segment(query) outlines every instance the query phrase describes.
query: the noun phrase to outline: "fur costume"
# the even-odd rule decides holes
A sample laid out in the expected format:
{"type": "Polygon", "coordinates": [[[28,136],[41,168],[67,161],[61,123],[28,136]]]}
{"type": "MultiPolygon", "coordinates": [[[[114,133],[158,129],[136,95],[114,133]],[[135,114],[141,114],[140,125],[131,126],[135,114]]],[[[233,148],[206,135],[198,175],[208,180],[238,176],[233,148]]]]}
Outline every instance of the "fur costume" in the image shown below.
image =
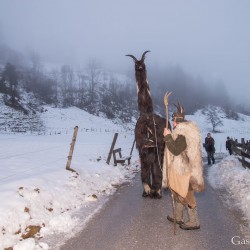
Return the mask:
{"type": "Polygon", "coordinates": [[[135,131],[136,148],[138,149],[141,162],[141,177],[143,184],[147,184],[153,191],[161,190],[162,178],[162,170],[161,170],[163,162],[163,156],[165,144],[162,132],[164,129],[166,123],[165,119],[155,114],[141,114],[136,124],[135,131]]]}
{"type": "Polygon", "coordinates": [[[200,192],[204,190],[203,166],[202,162],[201,149],[201,135],[200,131],[198,127],[194,122],[190,121],[186,121],[184,122],[178,123],[176,127],[173,131],[172,136],[173,140],[176,140],[177,136],[181,135],[185,136],[187,145],[186,149],[178,156],[174,156],[169,150],[165,150],[164,160],[163,167],[163,176],[162,187],[168,187],[169,169],[173,170],[177,175],[183,176],[190,175],[189,183],[192,189],[197,192],[200,192]]]}
{"type": "Polygon", "coordinates": [[[150,51],[145,51],[142,55],[141,59],[139,61],[134,55],[125,55],[130,57],[134,60],[135,66],[135,76],[137,88],[138,102],[138,109],[140,112],[140,116],[136,123],[135,132],[136,147],[139,152],[141,164],[141,178],[144,188],[143,197],[160,198],[162,197],[161,193],[162,175],[162,167],[164,151],[165,144],[164,139],[162,134],[166,123],[165,119],[153,113],[153,105],[149,85],[147,79],[147,75],[146,66],[144,62],[146,53],[150,51]]]}

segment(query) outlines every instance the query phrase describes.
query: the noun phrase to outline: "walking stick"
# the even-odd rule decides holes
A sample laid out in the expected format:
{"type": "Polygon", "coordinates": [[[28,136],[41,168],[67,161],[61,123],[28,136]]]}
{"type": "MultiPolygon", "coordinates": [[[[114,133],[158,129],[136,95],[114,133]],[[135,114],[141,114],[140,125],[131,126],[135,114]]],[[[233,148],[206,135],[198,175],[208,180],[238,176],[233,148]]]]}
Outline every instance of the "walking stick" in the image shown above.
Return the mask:
{"type": "MultiPolygon", "coordinates": [[[[168,128],[168,122],[169,124],[168,119],[168,98],[171,94],[173,92],[166,92],[164,99],[164,103],[166,108],[166,128],[168,128]]],[[[167,147],[165,147],[164,153],[164,157],[167,158],[167,147]]],[[[167,176],[167,185],[169,188],[169,176],[167,176]]],[[[168,174],[168,171],[167,172],[168,174]]]]}
{"type": "Polygon", "coordinates": [[[176,213],[175,200],[175,196],[172,190],[170,189],[171,190],[172,204],[173,211],[174,225],[174,235],[176,235],[176,213]]]}
{"type": "MultiPolygon", "coordinates": [[[[174,235],[176,235],[176,216],[175,201],[175,197],[174,193],[171,189],[169,185],[168,185],[171,192],[172,202],[173,215],[174,221],[174,235]]],[[[164,103],[166,107],[166,128],[168,128],[168,98],[172,92],[166,92],[164,99],[164,103]]],[[[167,146],[166,148],[165,146],[165,152],[164,156],[166,157],[167,146]]],[[[169,175],[168,177],[168,184],[169,182],[169,175]]]]}

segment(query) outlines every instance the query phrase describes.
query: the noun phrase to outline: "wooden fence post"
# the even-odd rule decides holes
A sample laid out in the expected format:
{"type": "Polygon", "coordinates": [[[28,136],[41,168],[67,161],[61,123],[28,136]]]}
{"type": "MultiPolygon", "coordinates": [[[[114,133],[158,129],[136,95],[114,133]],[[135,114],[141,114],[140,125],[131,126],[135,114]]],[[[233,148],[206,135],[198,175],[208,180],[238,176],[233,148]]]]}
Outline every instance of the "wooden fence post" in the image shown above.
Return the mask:
{"type": "Polygon", "coordinates": [[[118,136],[118,133],[115,133],[111,147],[109,153],[106,163],[109,164],[110,162],[110,161],[114,147],[118,136]]]}
{"type": "Polygon", "coordinates": [[[71,172],[76,172],[76,171],[70,168],[72,157],[74,149],[74,147],[77,135],[78,130],[78,126],[77,125],[74,129],[74,131],[72,141],[70,148],[69,154],[66,166],[66,170],[73,171],[71,172]]]}
{"type": "Polygon", "coordinates": [[[132,156],[133,149],[135,144],[135,138],[130,152],[130,156],[132,156]]]}
{"type": "Polygon", "coordinates": [[[245,144],[244,138],[241,138],[241,150],[242,162],[242,166],[244,166],[246,168],[244,164],[245,160],[244,154],[245,144]],[[243,151],[243,155],[242,153],[243,151]]]}

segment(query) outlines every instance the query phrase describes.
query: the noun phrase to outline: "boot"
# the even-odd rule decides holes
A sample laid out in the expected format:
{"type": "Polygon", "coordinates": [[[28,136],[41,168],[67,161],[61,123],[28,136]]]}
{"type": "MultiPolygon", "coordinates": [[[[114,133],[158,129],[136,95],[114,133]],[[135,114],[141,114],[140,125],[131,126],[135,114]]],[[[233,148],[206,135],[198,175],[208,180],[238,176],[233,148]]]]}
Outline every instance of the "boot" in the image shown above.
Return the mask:
{"type": "Polygon", "coordinates": [[[185,230],[189,230],[200,229],[200,225],[198,217],[197,208],[198,207],[193,208],[193,209],[188,207],[188,209],[189,221],[182,224],[180,224],[180,228],[185,230]]]}
{"type": "MultiPolygon", "coordinates": [[[[177,202],[176,203],[176,223],[180,225],[184,223],[183,220],[183,213],[184,207],[181,203],[177,202]]],[[[172,222],[174,222],[174,218],[170,216],[167,216],[167,219],[172,222]]]]}

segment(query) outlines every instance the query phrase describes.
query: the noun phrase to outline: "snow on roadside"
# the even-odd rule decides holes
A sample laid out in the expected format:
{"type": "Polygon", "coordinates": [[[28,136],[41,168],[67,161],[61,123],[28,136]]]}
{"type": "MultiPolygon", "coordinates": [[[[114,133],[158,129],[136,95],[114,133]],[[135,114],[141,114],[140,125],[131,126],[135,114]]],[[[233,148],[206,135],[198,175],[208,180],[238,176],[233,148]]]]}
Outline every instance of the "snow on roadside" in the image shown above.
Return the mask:
{"type": "Polygon", "coordinates": [[[239,209],[243,212],[244,216],[244,220],[248,221],[250,227],[250,169],[245,169],[236,157],[232,155],[233,156],[228,156],[221,161],[217,164],[209,168],[208,175],[208,180],[214,189],[221,190],[225,190],[225,193],[228,205],[239,209]]]}

